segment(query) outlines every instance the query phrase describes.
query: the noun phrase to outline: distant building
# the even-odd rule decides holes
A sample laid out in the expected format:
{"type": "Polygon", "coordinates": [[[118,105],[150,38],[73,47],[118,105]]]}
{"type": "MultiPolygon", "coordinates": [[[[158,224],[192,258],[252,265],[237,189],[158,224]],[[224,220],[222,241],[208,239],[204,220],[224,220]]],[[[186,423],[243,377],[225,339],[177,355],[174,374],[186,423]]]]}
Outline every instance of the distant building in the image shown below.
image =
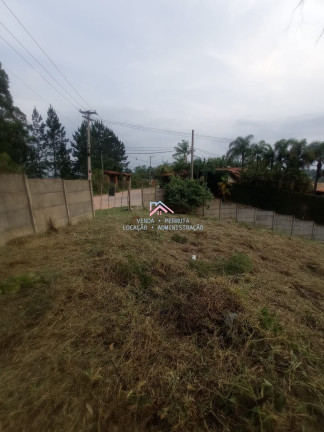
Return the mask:
{"type": "Polygon", "coordinates": [[[105,182],[108,183],[112,183],[116,185],[114,186],[118,186],[119,183],[124,181],[129,182],[131,179],[131,173],[125,173],[114,171],[108,170],[104,170],[104,174],[105,182]]]}
{"type": "Polygon", "coordinates": [[[320,195],[324,195],[324,183],[318,183],[317,185],[316,194],[320,195]]]}

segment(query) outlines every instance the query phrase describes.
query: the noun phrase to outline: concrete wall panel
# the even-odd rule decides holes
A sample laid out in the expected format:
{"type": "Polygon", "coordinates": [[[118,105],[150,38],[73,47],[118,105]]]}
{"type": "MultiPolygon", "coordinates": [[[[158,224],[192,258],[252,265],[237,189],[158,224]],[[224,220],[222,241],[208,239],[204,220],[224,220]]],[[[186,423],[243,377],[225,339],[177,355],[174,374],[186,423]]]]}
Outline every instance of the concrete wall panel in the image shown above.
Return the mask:
{"type": "Polygon", "coordinates": [[[92,212],[88,212],[90,213],[86,213],[76,216],[72,217],[72,223],[75,224],[82,221],[87,220],[89,220],[93,218],[93,216],[92,212]]]}
{"type": "Polygon", "coordinates": [[[28,208],[28,200],[26,195],[26,191],[25,190],[22,192],[18,191],[17,193],[11,193],[13,192],[7,193],[8,192],[0,193],[0,212],[5,212],[14,210],[18,210],[22,208],[28,208]]]}
{"type": "Polygon", "coordinates": [[[309,240],[312,236],[313,228],[313,222],[311,221],[307,221],[299,220],[295,219],[294,222],[292,235],[300,236],[302,237],[309,238],[309,240]]]}
{"type": "Polygon", "coordinates": [[[50,218],[55,226],[62,226],[60,220],[65,219],[66,225],[68,222],[67,217],[66,208],[64,204],[60,205],[41,209],[35,209],[34,212],[36,221],[37,231],[39,232],[46,231],[48,227],[49,222],[50,218]]]}
{"type": "Polygon", "coordinates": [[[79,216],[83,214],[91,213],[92,215],[92,211],[91,202],[87,201],[89,202],[83,202],[70,204],[69,207],[70,214],[71,218],[76,217],[74,216],[79,216]]]}
{"type": "Polygon", "coordinates": [[[88,190],[79,191],[72,193],[67,193],[67,197],[68,205],[74,204],[80,202],[91,202],[91,198],[90,191],[88,190]]]}
{"type": "Polygon", "coordinates": [[[63,191],[59,192],[55,192],[43,193],[33,194],[32,197],[32,203],[34,210],[46,209],[46,208],[58,206],[65,205],[64,196],[63,191]]]}
{"type": "Polygon", "coordinates": [[[0,194],[4,193],[8,193],[25,192],[25,185],[23,175],[19,174],[0,174],[0,194]]]}
{"type": "Polygon", "coordinates": [[[324,226],[319,225],[315,224],[314,229],[313,235],[313,239],[319,241],[324,241],[324,226]]]}
{"type": "Polygon", "coordinates": [[[256,213],[255,224],[266,228],[272,228],[273,220],[273,216],[274,212],[272,211],[268,211],[257,209],[256,213]]]}
{"type": "Polygon", "coordinates": [[[223,219],[236,219],[236,204],[231,202],[222,202],[221,205],[220,214],[220,218],[223,219]]]}
{"type": "Polygon", "coordinates": [[[237,212],[237,220],[238,222],[249,223],[254,223],[255,213],[255,209],[254,207],[238,205],[237,212]]]}
{"type": "Polygon", "coordinates": [[[60,179],[28,179],[28,183],[31,195],[38,194],[46,193],[61,192],[62,190],[62,180],[60,179]]]}
{"type": "Polygon", "coordinates": [[[274,230],[281,232],[290,233],[291,233],[292,226],[293,220],[293,216],[286,215],[282,215],[275,213],[274,222],[274,230]]]}
{"type": "Polygon", "coordinates": [[[67,193],[74,192],[86,191],[90,191],[89,186],[89,181],[87,180],[65,180],[65,185],[66,191],[67,193]]]}

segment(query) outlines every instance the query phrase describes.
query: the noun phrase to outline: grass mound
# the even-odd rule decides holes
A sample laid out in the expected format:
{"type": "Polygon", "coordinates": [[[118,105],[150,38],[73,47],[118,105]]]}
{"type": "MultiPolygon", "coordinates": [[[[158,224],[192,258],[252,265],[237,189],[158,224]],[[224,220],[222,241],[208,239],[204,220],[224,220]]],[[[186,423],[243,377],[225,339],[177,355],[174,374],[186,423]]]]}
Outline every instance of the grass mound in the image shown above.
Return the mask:
{"type": "MultiPolygon", "coordinates": [[[[1,269],[0,326],[0,429],[10,432],[23,431],[47,432],[72,431],[154,432],[171,431],[318,431],[324,429],[322,360],[324,356],[323,331],[323,293],[324,245],[313,243],[223,221],[204,220],[204,232],[186,232],[186,242],[171,232],[132,232],[123,230],[122,226],[146,214],[114,210],[92,221],[58,230],[55,236],[48,233],[12,242],[0,250],[1,269]]],[[[200,219],[192,218],[194,224],[200,219]]]]}

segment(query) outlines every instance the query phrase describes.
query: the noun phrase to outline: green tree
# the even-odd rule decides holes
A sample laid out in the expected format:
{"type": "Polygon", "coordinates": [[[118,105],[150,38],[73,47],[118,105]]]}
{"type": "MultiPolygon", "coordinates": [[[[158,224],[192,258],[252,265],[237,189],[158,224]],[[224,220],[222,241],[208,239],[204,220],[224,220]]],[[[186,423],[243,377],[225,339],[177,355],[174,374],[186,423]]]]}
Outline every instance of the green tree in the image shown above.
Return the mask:
{"type": "Polygon", "coordinates": [[[267,147],[266,147],[264,155],[264,162],[265,166],[270,168],[271,171],[273,171],[273,169],[275,161],[275,153],[274,149],[270,144],[266,144],[267,147]]]}
{"type": "Polygon", "coordinates": [[[170,182],[166,186],[166,201],[174,211],[183,212],[190,212],[203,205],[206,205],[209,201],[213,199],[213,196],[209,189],[208,189],[197,180],[187,178],[182,180],[179,176],[171,177],[170,182]]]}
{"type": "Polygon", "coordinates": [[[300,140],[293,139],[289,139],[288,142],[289,147],[289,151],[287,163],[287,169],[296,171],[305,167],[309,165],[312,161],[312,153],[307,145],[306,139],[300,140]]]}
{"type": "Polygon", "coordinates": [[[226,155],[227,158],[232,159],[238,158],[241,162],[241,167],[243,168],[248,157],[250,153],[250,147],[252,138],[253,140],[253,135],[249,135],[245,137],[238,137],[233,141],[229,144],[229,149],[226,155]]]}
{"type": "Polygon", "coordinates": [[[66,134],[64,126],[62,126],[56,113],[53,107],[51,105],[48,110],[47,115],[45,137],[45,150],[47,155],[49,174],[55,177],[67,178],[71,176],[71,164],[69,154],[71,150],[67,148],[68,139],[66,138],[66,134]]]}
{"type": "Polygon", "coordinates": [[[191,153],[190,152],[189,142],[185,140],[182,140],[182,141],[178,143],[176,147],[174,147],[175,153],[173,154],[173,158],[174,158],[178,161],[182,161],[186,164],[188,160],[187,156],[191,153]]]}
{"type": "Polygon", "coordinates": [[[9,88],[9,79],[7,74],[0,63],[0,153],[6,153],[13,162],[23,167],[27,161],[29,149],[27,144],[28,142],[28,129],[26,117],[19,109],[13,105],[13,100],[9,88]]]}
{"type": "Polygon", "coordinates": [[[9,155],[6,153],[0,153],[0,174],[5,174],[9,173],[13,174],[13,173],[17,174],[22,172],[22,167],[13,162],[9,155]]]}
{"type": "MultiPolygon", "coordinates": [[[[101,161],[102,159],[104,169],[120,171],[126,171],[128,164],[124,143],[120,141],[113,131],[105,126],[101,121],[96,121],[91,124],[90,130],[91,144],[91,156],[92,170],[101,169],[101,161]]],[[[87,175],[87,123],[85,120],[73,135],[72,149],[72,153],[75,160],[73,164],[74,166],[74,171],[76,175],[84,177],[87,175]]]]}
{"type": "Polygon", "coordinates": [[[221,180],[218,184],[219,193],[223,201],[225,201],[226,197],[231,195],[231,193],[230,189],[232,185],[229,180],[229,177],[225,175],[221,177],[221,180]]]}
{"type": "Polygon", "coordinates": [[[172,170],[174,173],[175,174],[180,176],[184,178],[185,177],[189,177],[190,169],[190,163],[187,162],[183,159],[178,158],[172,165],[172,170]]]}
{"type": "MultiPolygon", "coordinates": [[[[145,187],[149,186],[150,168],[145,165],[141,165],[134,168],[132,171],[133,172],[131,182],[132,187],[137,188],[141,187],[141,186],[145,187]]],[[[154,177],[154,173],[155,169],[153,172],[154,177]]]]}
{"type": "Polygon", "coordinates": [[[314,192],[316,192],[317,186],[319,180],[324,174],[322,168],[324,161],[324,142],[314,141],[309,145],[309,149],[312,153],[313,159],[313,161],[317,161],[317,165],[315,178],[314,183],[314,192]]]}
{"type": "Polygon", "coordinates": [[[272,148],[270,144],[268,144],[263,140],[262,140],[257,143],[255,143],[250,146],[249,163],[257,164],[255,166],[263,168],[269,165],[269,163],[273,165],[274,155],[273,149],[272,148]]]}
{"type": "Polygon", "coordinates": [[[29,146],[29,152],[26,173],[31,177],[41,178],[45,177],[46,173],[47,165],[46,159],[47,159],[45,143],[45,124],[41,116],[35,107],[32,113],[32,122],[29,126],[30,135],[29,146]]]}

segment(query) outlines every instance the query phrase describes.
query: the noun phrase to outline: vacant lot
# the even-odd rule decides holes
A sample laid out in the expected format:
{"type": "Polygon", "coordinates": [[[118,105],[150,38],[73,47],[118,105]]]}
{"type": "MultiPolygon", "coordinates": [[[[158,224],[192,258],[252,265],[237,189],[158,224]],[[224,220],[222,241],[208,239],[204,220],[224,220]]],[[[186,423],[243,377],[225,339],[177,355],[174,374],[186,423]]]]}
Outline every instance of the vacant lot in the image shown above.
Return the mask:
{"type": "Polygon", "coordinates": [[[147,215],[142,212],[128,212],[116,209],[89,222],[28,238],[15,240],[0,249],[1,270],[0,275],[0,430],[8,432],[110,431],[114,432],[165,431],[324,431],[323,402],[323,357],[324,245],[224,221],[204,220],[204,232],[180,233],[148,231],[137,232],[123,231],[122,223],[136,223],[136,217],[147,215]]]}

